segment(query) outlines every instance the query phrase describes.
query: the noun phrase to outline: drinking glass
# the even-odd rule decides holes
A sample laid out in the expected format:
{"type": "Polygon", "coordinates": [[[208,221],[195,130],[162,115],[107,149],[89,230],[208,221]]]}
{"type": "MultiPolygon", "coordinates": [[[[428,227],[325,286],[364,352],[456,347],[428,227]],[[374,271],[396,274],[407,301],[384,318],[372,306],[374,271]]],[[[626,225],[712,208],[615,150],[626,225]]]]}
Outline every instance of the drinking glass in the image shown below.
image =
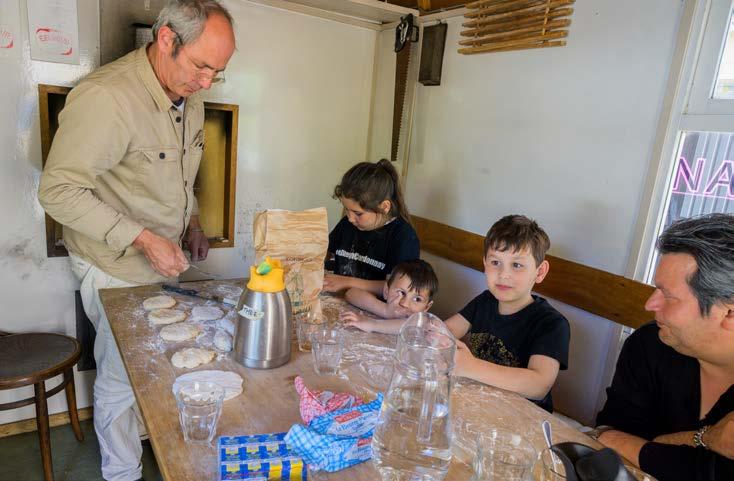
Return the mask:
{"type": "Polygon", "coordinates": [[[322,375],[333,375],[337,373],[341,358],[344,340],[343,334],[340,329],[332,328],[323,328],[313,333],[311,339],[314,367],[317,374],[322,375]]]}
{"type": "Polygon", "coordinates": [[[531,443],[520,435],[508,430],[497,428],[493,428],[477,434],[476,441],[476,452],[473,462],[474,475],[471,481],[530,481],[533,468],[537,458],[537,452],[531,443]]]}
{"type": "Polygon", "coordinates": [[[194,444],[203,444],[210,445],[215,434],[218,420],[220,416],[224,397],[224,389],[218,384],[211,382],[201,382],[193,381],[183,383],[176,393],[180,421],[185,441],[194,444]]]}
{"type": "Polygon", "coordinates": [[[311,312],[300,313],[295,317],[299,350],[303,352],[307,352],[311,351],[311,338],[316,331],[323,327],[313,315],[311,312]]]}

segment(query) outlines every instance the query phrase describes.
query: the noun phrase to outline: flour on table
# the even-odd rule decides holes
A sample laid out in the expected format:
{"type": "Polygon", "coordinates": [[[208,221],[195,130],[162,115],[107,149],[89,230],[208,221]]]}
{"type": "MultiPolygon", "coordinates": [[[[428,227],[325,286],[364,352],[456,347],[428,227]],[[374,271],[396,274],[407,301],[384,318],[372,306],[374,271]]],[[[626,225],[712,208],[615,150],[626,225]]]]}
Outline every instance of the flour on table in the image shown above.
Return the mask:
{"type": "Polygon", "coordinates": [[[169,309],[157,309],[150,312],[148,316],[149,321],[155,325],[160,325],[171,324],[179,322],[186,318],[186,313],[182,311],[173,309],[169,309]]]}
{"type": "Polygon", "coordinates": [[[178,377],[173,383],[172,390],[175,394],[180,388],[182,382],[213,382],[223,387],[225,391],[224,401],[231,399],[242,393],[243,389],[242,385],[243,381],[242,377],[238,374],[230,371],[212,370],[204,370],[200,371],[196,371],[184,374],[178,377]]]}
{"type": "Polygon", "coordinates": [[[198,336],[200,332],[200,328],[192,324],[182,323],[167,325],[162,328],[159,334],[161,338],[167,341],[172,341],[176,342],[189,340],[198,336]]]}
{"type": "Polygon", "coordinates": [[[233,321],[227,318],[223,318],[225,319],[219,319],[216,324],[219,329],[222,329],[227,332],[230,336],[234,337],[235,330],[235,326],[233,321]]]}
{"type": "Polygon", "coordinates": [[[175,299],[169,296],[165,295],[153,296],[155,297],[146,298],[143,302],[143,306],[145,310],[152,311],[152,310],[169,308],[173,307],[176,303],[175,299]]]}
{"type": "Polygon", "coordinates": [[[218,329],[214,336],[213,342],[216,349],[223,352],[230,352],[233,346],[232,337],[226,331],[222,329],[218,329]]]}
{"type": "Polygon", "coordinates": [[[186,348],[175,353],[174,353],[171,359],[173,366],[179,368],[193,368],[199,365],[209,363],[214,358],[215,354],[213,351],[197,348],[186,348]]]}
{"type": "Polygon", "coordinates": [[[221,319],[224,315],[223,311],[219,308],[214,306],[194,306],[191,312],[191,315],[193,319],[201,321],[207,321],[221,319]]]}

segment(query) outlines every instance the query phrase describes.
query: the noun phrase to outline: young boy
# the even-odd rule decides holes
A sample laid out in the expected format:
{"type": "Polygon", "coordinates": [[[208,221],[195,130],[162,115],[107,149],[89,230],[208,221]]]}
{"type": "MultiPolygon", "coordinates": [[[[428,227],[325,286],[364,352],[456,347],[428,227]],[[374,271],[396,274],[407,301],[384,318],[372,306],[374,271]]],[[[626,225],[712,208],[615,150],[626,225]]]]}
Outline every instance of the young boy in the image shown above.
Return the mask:
{"type": "Polygon", "coordinates": [[[383,286],[383,301],[370,292],[361,289],[353,288],[347,291],[345,297],[350,303],[359,308],[371,312],[381,318],[377,319],[350,311],[343,312],[340,317],[348,325],[356,327],[367,332],[379,332],[393,334],[397,334],[408,316],[414,313],[428,311],[433,303],[432,299],[438,288],[438,280],[430,264],[422,260],[418,259],[399,263],[392,271],[383,286]]]}
{"type": "Polygon", "coordinates": [[[549,263],[543,258],[550,245],[548,236],[535,221],[520,215],[510,215],[502,218],[489,229],[484,242],[484,268],[488,289],[471,301],[466,307],[446,321],[447,326],[458,340],[467,335],[467,345],[458,341],[454,374],[519,393],[550,412],[553,408],[550,391],[556,379],[559,369],[567,369],[570,330],[568,321],[544,299],[531,293],[535,284],[541,282],[548,273],[549,263]]]}

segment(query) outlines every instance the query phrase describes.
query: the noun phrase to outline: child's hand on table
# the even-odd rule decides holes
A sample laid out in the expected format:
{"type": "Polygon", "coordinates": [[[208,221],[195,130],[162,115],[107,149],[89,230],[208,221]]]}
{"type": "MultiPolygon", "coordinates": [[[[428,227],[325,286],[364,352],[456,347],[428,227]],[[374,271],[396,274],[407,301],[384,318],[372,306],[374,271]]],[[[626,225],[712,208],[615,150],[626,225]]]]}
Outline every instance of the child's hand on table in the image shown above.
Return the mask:
{"type": "Polygon", "coordinates": [[[376,325],[375,319],[373,319],[365,315],[351,311],[342,311],[340,314],[340,319],[345,325],[354,327],[368,333],[373,331],[376,325]]]}

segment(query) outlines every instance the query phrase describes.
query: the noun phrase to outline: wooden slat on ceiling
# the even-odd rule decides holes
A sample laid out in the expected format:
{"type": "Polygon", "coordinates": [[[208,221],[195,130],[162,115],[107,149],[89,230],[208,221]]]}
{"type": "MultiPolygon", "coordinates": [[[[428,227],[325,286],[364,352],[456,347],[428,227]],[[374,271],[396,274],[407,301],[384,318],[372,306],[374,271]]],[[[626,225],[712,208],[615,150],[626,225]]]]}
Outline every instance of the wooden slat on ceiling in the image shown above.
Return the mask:
{"type": "Polygon", "coordinates": [[[388,0],[389,3],[409,8],[418,9],[423,13],[426,13],[455,8],[464,6],[469,0],[388,0]]]}

